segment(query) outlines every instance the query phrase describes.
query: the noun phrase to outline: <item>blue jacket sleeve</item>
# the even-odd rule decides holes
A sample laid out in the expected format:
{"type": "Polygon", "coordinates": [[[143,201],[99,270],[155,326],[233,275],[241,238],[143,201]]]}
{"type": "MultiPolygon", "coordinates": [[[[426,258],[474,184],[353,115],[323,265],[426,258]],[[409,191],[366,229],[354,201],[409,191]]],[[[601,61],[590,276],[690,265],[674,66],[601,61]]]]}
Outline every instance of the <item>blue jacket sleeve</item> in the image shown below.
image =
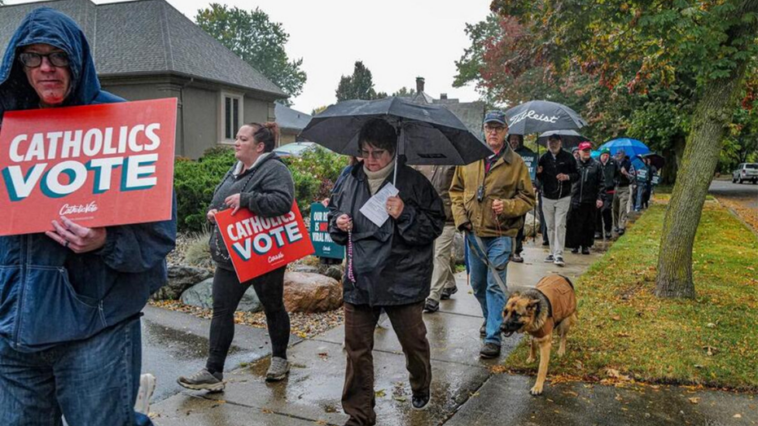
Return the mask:
{"type": "Polygon", "coordinates": [[[172,197],[172,218],[166,221],[108,227],[107,232],[106,243],[98,253],[108,267],[123,273],[140,273],[150,270],[165,260],[166,256],[175,248],[177,212],[175,193],[172,197]]]}

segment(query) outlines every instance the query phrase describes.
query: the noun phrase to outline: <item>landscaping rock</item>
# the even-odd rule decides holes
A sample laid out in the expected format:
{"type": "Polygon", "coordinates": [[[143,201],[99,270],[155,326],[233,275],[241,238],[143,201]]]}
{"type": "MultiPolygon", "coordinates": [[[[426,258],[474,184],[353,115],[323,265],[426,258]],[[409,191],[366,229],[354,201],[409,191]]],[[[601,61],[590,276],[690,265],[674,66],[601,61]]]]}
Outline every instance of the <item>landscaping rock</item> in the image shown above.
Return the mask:
{"type": "Polygon", "coordinates": [[[336,309],[342,305],[342,286],[337,280],[320,274],[293,272],[286,272],[284,280],[284,300],[285,306],[288,312],[322,312],[336,309]]]}
{"type": "MultiPolygon", "coordinates": [[[[204,309],[212,309],[213,304],[212,295],[212,285],[213,279],[210,278],[202,282],[193,286],[182,293],[181,298],[182,303],[204,309]]],[[[262,306],[252,285],[244,294],[238,306],[237,311],[252,312],[257,312],[262,310],[262,306]]]]}
{"type": "Polygon", "coordinates": [[[332,265],[320,264],[318,268],[318,274],[324,275],[333,279],[340,282],[342,281],[343,275],[344,270],[341,264],[332,265]]]}
{"type": "Polygon", "coordinates": [[[212,272],[206,269],[182,265],[172,265],[168,267],[168,283],[157,291],[153,296],[153,300],[177,300],[185,290],[207,279],[212,276],[212,272]]]}
{"type": "Polygon", "coordinates": [[[319,268],[317,267],[304,264],[297,264],[292,267],[292,272],[309,273],[319,273],[319,268]]]}
{"type": "Polygon", "coordinates": [[[538,234],[540,229],[541,224],[538,216],[535,221],[535,218],[532,213],[533,212],[528,212],[525,219],[524,234],[527,237],[535,237],[535,228],[538,234]]]}

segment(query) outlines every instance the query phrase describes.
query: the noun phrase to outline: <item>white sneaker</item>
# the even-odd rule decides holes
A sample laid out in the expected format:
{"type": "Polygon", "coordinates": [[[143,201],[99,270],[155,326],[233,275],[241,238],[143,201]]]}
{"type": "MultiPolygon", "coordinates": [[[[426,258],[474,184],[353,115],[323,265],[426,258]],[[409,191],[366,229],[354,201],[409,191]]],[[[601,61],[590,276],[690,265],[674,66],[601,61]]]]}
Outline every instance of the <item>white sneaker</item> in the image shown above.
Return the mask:
{"type": "Polygon", "coordinates": [[[154,392],[156,385],[156,377],[148,373],[140,376],[140,385],[135,406],[135,411],[145,415],[149,414],[150,399],[154,392]]]}

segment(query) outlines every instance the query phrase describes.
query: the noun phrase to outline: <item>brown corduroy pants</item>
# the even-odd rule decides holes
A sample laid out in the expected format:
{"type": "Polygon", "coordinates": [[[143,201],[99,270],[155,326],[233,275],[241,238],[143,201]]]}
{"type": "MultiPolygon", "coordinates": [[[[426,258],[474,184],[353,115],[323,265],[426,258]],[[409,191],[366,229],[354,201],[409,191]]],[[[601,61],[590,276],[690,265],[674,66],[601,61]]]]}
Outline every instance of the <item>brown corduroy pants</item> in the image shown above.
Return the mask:
{"type": "MultiPolygon", "coordinates": [[[[376,425],[373,360],[374,332],[382,308],[345,303],[345,346],[347,354],[347,365],[342,398],[343,411],[351,417],[345,425],[356,426],[376,425]]],[[[391,322],[406,358],[406,367],[409,372],[411,388],[414,395],[429,393],[431,378],[430,348],[426,335],[426,329],[422,316],[424,301],[406,305],[383,307],[391,322]]]]}

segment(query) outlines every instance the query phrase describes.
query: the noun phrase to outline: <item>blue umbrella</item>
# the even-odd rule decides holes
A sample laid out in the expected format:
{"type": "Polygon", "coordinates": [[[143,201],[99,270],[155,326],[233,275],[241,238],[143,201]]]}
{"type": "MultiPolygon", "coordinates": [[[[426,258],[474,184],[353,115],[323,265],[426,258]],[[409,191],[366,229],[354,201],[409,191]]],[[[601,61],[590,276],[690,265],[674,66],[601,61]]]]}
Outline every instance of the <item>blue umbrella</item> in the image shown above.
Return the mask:
{"type": "Polygon", "coordinates": [[[601,154],[601,151],[599,150],[594,150],[592,151],[591,152],[591,158],[599,158],[601,154]]]}
{"type": "Polygon", "coordinates": [[[598,148],[599,152],[605,148],[609,148],[611,155],[615,156],[618,151],[623,149],[626,155],[632,158],[638,155],[649,153],[650,149],[642,142],[636,139],[624,138],[619,138],[607,142],[598,148]]]}

